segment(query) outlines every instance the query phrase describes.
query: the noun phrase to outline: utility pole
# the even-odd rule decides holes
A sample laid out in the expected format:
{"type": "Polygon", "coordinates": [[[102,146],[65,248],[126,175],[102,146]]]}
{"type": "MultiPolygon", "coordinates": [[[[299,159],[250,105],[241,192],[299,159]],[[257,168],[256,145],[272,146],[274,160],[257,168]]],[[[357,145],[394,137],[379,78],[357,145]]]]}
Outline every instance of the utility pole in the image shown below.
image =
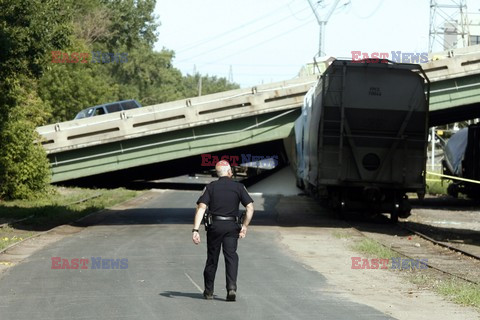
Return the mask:
{"type": "Polygon", "coordinates": [[[198,90],[198,96],[202,96],[202,75],[199,74],[198,90]]]}
{"type": "Polygon", "coordinates": [[[232,65],[230,65],[229,69],[228,78],[228,82],[233,83],[233,72],[232,65]]]}
{"type": "Polygon", "coordinates": [[[202,75],[198,72],[195,64],[194,63],[193,75],[193,79],[195,79],[198,75],[198,82],[197,86],[198,96],[201,96],[202,94],[202,75]]]}
{"type": "MultiPolygon", "coordinates": [[[[326,15],[322,17],[315,7],[313,3],[313,0],[307,0],[316,18],[320,28],[319,35],[319,46],[318,55],[319,57],[324,56],[326,55],[324,47],[325,39],[325,31],[326,25],[337,6],[340,1],[341,0],[334,0],[334,2],[329,10],[326,15]]],[[[316,2],[319,4],[325,0],[320,0],[316,2]]]]}

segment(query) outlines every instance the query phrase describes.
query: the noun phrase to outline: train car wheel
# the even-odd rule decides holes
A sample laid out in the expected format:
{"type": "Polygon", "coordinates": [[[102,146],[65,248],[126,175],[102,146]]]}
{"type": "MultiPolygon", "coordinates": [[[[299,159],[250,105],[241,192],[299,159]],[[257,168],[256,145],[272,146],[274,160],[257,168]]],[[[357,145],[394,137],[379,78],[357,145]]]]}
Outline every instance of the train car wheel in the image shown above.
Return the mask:
{"type": "Polygon", "coordinates": [[[399,216],[399,209],[394,209],[393,211],[392,209],[390,221],[392,224],[396,224],[398,222],[399,216]]]}
{"type": "Polygon", "coordinates": [[[339,219],[344,220],[346,217],[346,209],[345,202],[342,201],[340,204],[340,207],[338,212],[337,215],[339,219]]]}
{"type": "Polygon", "coordinates": [[[305,185],[303,181],[303,179],[297,177],[296,180],[296,185],[299,189],[304,190],[305,190],[305,185]]]}
{"type": "Polygon", "coordinates": [[[392,211],[390,215],[390,221],[392,224],[396,224],[398,221],[401,209],[401,202],[400,202],[397,194],[394,194],[393,199],[393,207],[392,211]]]}
{"type": "Polygon", "coordinates": [[[459,190],[458,184],[454,183],[452,183],[448,185],[447,190],[447,194],[455,198],[458,198],[459,190]]]}
{"type": "Polygon", "coordinates": [[[333,191],[331,194],[331,205],[336,217],[337,218],[342,220],[345,219],[346,208],[346,204],[344,198],[344,197],[341,191],[333,191]]]}
{"type": "Polygon", "coordinates": [[[411,205],[409,201],[408,200],[408,196],[406,195],[404,195],[401,202],[401,205],[399,217],[402,218],[408,218],[411,214],[411,205]]]}

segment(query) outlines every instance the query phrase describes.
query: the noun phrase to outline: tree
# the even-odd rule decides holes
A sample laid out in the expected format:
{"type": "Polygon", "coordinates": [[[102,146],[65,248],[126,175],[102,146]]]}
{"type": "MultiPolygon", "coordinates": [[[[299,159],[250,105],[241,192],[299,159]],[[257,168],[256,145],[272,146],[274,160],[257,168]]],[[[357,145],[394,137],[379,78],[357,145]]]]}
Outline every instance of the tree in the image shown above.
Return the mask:
{"type": "Polygon", "coordinates": [[[228,82],[226,78],[219,78],[215,76],[203,76],[197,73],[198,74],[192,75],[189,74],[183,78],[183,93],[185,97],[193,97],[199,95],[199,84],[201,78],[201,95],[211,94],[224,91],[236,89],[241,87],[237,84],[228,82]]]}
{"type": "Polygon", "coordinates": [[[48,60],[48,50],[65,47],[70,43],[70,38],[73,28],[71,21],[72,13],[70,9],[71,0],[48,0],[44,1],[26,0],[12,1],[0,0],[0,73],[0,141],[0,196],[12,198],[23,198],[30,197],[46,189],[49,179],[49,170],[44,169],[48,163],[44,149],[38,143],[34,144],[33,140],[39,140],[34,128],[43,123],[46,117],[45,106],[37,94],[37,80],[44,72],[48,60]]]}
{"type": "Polygon", "coordinates": [[[142,46],[146,46],[151,49],[157,38],[156,30],[159,25],[153,13],[156,1],[154,0],[99,0],[105,7],[109,9],[109,14],[111,23],[109,28],[111,32],[111,35],[106,42],[108,51],[113,51],[119,48],[124,48],[128,51],[142,46]]]}
{"type": "Polygon", "coordinates": [[[156,30],[159,24],[153,13],[155,0],[15,0],[0,0],[0,113],[0,197],[21,198],[30,197],[46,188],[49,180],[48,160],[34,128],[47,122],[71,120],[79,110],[94,105],[116,100],[138,99],[144,106],[198,95],[197,86],[198,80],[202,77],[203,94],[238,88],[235,84],[228,83],[226,79],[199,75],[185,77],[173,65],[174,52],[165,48],[157,53],[152,48],[157,38],[156,30]],[[89,63],[52,63],[52,51],[89,53],[89,63]],[[121,53],[128,55],[127,61],[120,63],[92,63],[92,52],[121,53]]]}
{"type": "MultiPolygon", "coordinates": [[[[125,0],[87,0],[74,3],[74,37],[71,46],[63,48],[67,52],[88,52],[91,60],[94,52],[121,54],[127,54],[127,62],[121,63],[54,64],[50,66],[40,81],[39,93],[42,99],[51,107],[52,115],[49,122],[70,121],[78,111],[89,106],[123,99],[136,99],[144,105],[150,105],[198,95],[196,88],[200,75],[183,77],[180,71],[173,66],[174,52],[165,48],[158,52],[153,51],[153,44],[157,39],[156,30],[159,24],[153,14],[154,1],[150,0],[135,1],[125,0]]],[[[217,92],[239,87],[229,83],[223,78],[204,76],[202,94],[217,92]]]]}
{"type": "MultiPolygon", "coordinates": [[[[48,122],[58,122],[72,120],[79,111],[90,106],[117,100],[119,95],[120,87],[112,78],[106,68],[100,65],[92,63],[52,63],[47,69],[39,80],[39,86],[38,91],[41,98],[49,108],[51,112],[48,122]]],[[[89,53],[88,47],[84,46],[76,46],[77,49],[65,49],[66,52],[89,53]]]]}
{"type": "MultiPolygon", "coordinates": [[[[138,94],[137,99],[144,105],[150,105],[183,98],[181,85],[182,81],[182,76],[180,71],[172,66],[171,60],[174,53],[166,49],[160,52],[156,52],[144,46],[129,52],[128,63],[113,65],[112,75],[117,82],[129,87],[135,88],[138,94]]],[[[120,93],[121,98],[127,98],[121,91],[120,93]]]]}

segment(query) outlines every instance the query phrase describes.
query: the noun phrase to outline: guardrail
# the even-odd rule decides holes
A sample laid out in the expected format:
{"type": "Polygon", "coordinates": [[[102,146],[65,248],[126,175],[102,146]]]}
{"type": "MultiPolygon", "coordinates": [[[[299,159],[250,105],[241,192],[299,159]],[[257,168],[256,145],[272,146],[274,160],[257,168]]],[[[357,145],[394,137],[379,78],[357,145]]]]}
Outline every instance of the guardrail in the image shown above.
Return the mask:
{"type": "Polygon", "coordinates": [[[477,74],[480,74],[480,45],[478,45],[464,48],[434,55],[434,58],[439,58],[439,60],[430,61],[421,65],[431,82],[439,81],[454,78],[460,76],[465,76],[477,74]]]}

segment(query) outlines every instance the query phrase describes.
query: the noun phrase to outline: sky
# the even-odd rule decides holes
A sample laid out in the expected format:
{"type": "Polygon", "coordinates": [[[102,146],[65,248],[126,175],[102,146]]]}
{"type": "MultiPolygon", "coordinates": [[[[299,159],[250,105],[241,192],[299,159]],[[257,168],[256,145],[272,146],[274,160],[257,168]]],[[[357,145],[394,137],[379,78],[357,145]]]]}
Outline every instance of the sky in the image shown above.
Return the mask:
{"type": "MultiPolygon", "coordinates": [[[[319,48],[319,26],[308,0],[157,0],[155,12],[160,23],[158,40],[155,45],[155,50],[159,51],[163,48],[175,51],[173,65],[185,74],[193,74],[197,72],[203,75],[224,77],[238,84],[243,88],[271,82],[282,81],[295,78],[303,65],[312,62],[319,48]]],[[[324,51],[329,56],[351,58],[353,51],[360,51],[369,53],[399,51],[413,53],[428,53],[430,9],[430,0],[341,0],[326,24],[324,51]]],[[[335,0],[315,0],[316,10],[324,18],[335,0]]],[[[478,12],[478,4],[476,0],[467,0],[468,10],[478,12]],[[474,1],[477,8],[470,7],[474,1]]]]}

